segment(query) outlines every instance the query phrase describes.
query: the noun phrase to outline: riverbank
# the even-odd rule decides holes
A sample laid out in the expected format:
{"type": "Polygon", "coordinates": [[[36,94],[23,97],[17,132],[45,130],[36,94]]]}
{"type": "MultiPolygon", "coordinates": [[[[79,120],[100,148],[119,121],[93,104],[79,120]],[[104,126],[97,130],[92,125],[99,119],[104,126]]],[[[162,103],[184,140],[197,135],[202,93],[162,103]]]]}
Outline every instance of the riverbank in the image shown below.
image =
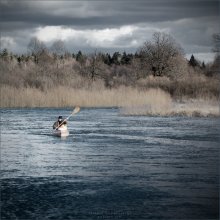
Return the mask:
{"type": "Polygon", "coordinates": [[[34,108],[35,107],[71,107],[75,106],[88,107],[119,107],[121,115],[159,115],[163,116],[174,115],[199,116],[219,116],[219,103],[216,98],[206,97],[195,99],[190,99],[184,98],[180,100],[174,100],[170,95],[170,94],[160,89],[153,89],[141,90],[129,87],[123,87],[112,89],[106,89],[101,87],[98,89],[79,89],[67,88],[62,86],[44,91],[34,88],[16,88],[8,86],[3,86],[1,89],[1,108],[28,107],[34,108]]]}
{"type": "Polygon", "coordinates": [[[122,107],[120,111],[121,114],[123,115],[132,116],[139,115],[156,116],[154,115],[163,116],[178,116],[199,117],[219,117],[220,115],[220,110],[218,101],[210,100],[203,100],[193,99],[195,100],[174,101],[172,101],[172,102],[168,108],[164,110],[157,105],[134,106],[128,107],[122,107]]]}

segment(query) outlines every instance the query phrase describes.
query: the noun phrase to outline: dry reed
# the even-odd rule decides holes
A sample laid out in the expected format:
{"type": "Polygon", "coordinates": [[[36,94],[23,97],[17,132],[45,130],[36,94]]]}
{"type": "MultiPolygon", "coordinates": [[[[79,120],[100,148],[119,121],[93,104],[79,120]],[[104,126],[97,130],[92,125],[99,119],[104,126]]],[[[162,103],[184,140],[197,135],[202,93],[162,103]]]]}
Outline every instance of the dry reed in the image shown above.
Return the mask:
{"type": "Polygon", "coordinates": [[[49,89],[45,92],[35,88],[18,88],[7,86],[1,86],[1,107],[66,107],[79,105],[85,107],[110,107],[115,106],[119,107],[126,106],[138,106],[142,105],[155,104],[154,108],[157,108],[158,103],[164,103],[161,105],[168,105],[171,101],[170,95],[166,93],[159,89],[152,89],[145,91],[143,91],[128,87],[122,87],[115,89],[104,89],[101,85],[99,89],[94,89],[93,87],[86,89],[80,89],[68,88],[60,86],[56,88],[49,89]]]}
{"type": "Polygon", "coordinates": [[[218,117],[220,116],[220,108],[219,101],[215,100],[201,99],[194,99],[190,100],[182,101],[181,102],[173,100],[169,105],[167,103],[163,103],[157,102],[150,104],[141,106],[125,107],[121,108],[121,114],[126,115],[151,115],[156,116],[154,115],[167,116],[178,116],[199,117],[207,117],[211,116],[218,117]]]}
{"type": "Polygon", "coordinates": [[[215,99],[210,99],[209,97],[201,99],[183,100],[176,102],[172,100],[170,94],[160,89],[139,90],[131,87],[122,87],[115,89],[106,89],[100,86],[99,89],[91,87],[86,89],[80,89],[68,88],[60,86],[59,87],[50,89],[45,92],[35,88],[18,88],[7,86],[1,86],[1,99],[0,106],[1,108],[8,107],[71,107],[75,106],[88,107],[120,107],[120,113],[124,115],[159,115],[163,116],[174,115],[201,116],[219,116],[219,102],[215,99]]]}

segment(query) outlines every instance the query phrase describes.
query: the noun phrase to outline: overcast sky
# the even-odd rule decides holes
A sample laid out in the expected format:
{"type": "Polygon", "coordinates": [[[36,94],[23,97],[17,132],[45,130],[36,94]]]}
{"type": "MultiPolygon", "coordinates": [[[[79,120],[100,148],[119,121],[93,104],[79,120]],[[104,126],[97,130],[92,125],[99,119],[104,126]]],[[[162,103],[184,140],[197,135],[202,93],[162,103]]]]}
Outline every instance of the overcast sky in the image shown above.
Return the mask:
{"type": "Polygon", "coordinates": [[[107,52],[119,51],[134,52],[146,41],[151,40],[153,33],[157,31],[164,32],[172,35],[183,48],[188,58],[192,53],[198,58],[207,62],[213,58],[212,49],[212,35],[219,32],[219,0],[125,0],[119,1],[115,0],[81,1],[43,1],[1,0],[0,6],[1,10],[1,49],[5,48],[18,53],[27,52],[27,45],[32,37],[36,37],[45,42],[48,47],[56,40],[60,39],[64,41],[69,51],[74,53],[81,49],[85,54],[95,50],[107,52]]]}

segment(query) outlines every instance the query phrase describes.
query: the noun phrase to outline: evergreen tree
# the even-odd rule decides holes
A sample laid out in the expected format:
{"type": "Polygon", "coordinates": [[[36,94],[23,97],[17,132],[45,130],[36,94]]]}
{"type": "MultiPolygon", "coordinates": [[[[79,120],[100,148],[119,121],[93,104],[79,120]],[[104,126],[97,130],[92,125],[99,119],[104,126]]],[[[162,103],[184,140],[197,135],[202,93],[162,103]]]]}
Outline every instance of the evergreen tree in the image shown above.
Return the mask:
{"type": "Polygon", "coordinates": [[[120,53],[119,52],[115,52],[112,57],[112,63],[118,65],[120,65],[121,61],[121,57],[122,58],[120,53]]]}
{"type": "Polygon", "coordinates": [[[121,64],[131,64],[132,56],[132,54],[126,54],[126,52],[124,52],[121,59],[121,64]]]}
{"type": "Polygon", "coordinates": [[[9,53],[7,49],[5,49],[7,48],[3,49],[2,54],[3,57],[8,57],[9,53]]]}
{"type": "Polygon", "coordinates": [[[106,53],[108,54],[103,54],[102,58],[103,56],[103,62],[108,65],[111,65],[112,63],[111,57],[110,54],[106,53]]]}
{"type": "Polygon", "coordinates": [[[76,55],[76,61],[78,61],[79,62],[82,58],[83,56],[81,51],[79,50],[77,54],[76,55]]]}
{"type": "Polygon", "coordinates": [[[21,57],[19,57],[21,56],[17,57],[17,61],[20,65],[21,61],[21,57]]]}
{"type": "Polygon", "coordinates": [[[76,55],[76,61],[78,61],[81,65],[86,61],[86,57],[84,56],[80,50],[79,50],[77,54],[76,55]]]}
{"type": "Polygon", "coordinates": [[[198,62],[195,58],[193,54],[192,53],[190,60],[189,61],[189,65],[193,67],[199,66],[198,62]]]}
{"type": "Polygon", "coordinates": [[[202,67],[200,68],[205,69],[206,67],[206,66],[203,60],[202,65],[202,67]]]}

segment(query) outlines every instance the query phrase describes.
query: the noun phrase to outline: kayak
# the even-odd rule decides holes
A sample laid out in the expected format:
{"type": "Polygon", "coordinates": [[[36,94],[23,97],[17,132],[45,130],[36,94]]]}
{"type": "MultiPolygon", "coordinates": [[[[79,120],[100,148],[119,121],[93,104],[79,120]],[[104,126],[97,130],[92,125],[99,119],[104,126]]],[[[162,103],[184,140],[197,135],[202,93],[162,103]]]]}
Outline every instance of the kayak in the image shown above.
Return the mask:
{"type": "Polygon", "coordinates": [[[79,112],[80,111],[80,107],[78,105],[69,116],[63,120],[62,121],[62,116],[60,116],[58,117],[58,121],[56,121],[53,125],[53,135],[60,137],[65,137],[69,136],[69,132],[67,128],[67,120],[73,115],[79,112]],[[60,126],[59,127],[59,128],[56,127],[60,126]]]}
{"type": "Polygon", "coordinates": [[[67,137],[69,134],[69,130],[68,132],[67,126],[61,126],[60,128],[56,129],[53,130],[53,134],[56,136],[61,137],[67,137]]]}

